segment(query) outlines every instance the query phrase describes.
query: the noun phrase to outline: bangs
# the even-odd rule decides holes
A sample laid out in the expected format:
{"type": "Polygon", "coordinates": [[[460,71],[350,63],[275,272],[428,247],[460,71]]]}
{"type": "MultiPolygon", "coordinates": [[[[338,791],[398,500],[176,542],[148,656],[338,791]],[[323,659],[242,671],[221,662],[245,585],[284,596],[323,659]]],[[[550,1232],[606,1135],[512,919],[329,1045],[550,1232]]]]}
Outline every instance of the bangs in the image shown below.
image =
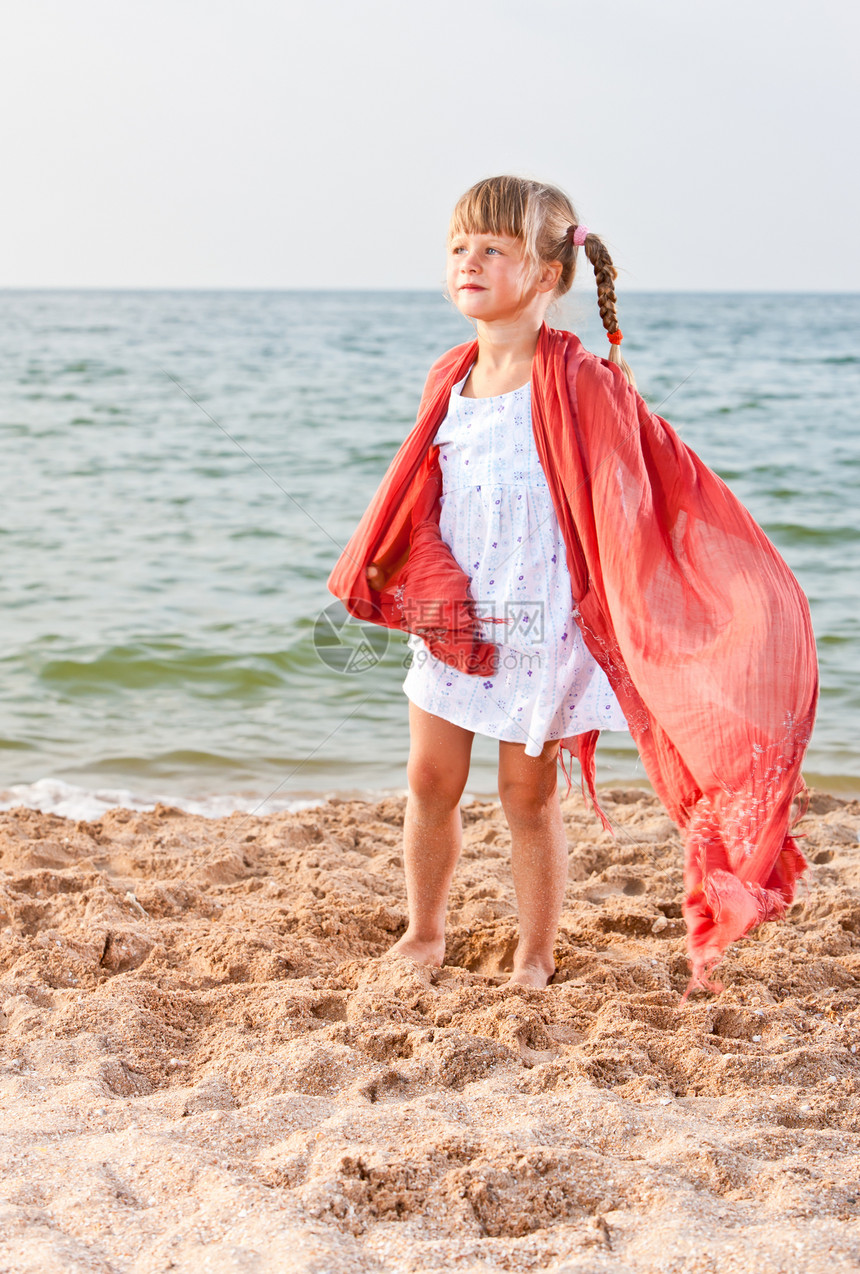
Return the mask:
{"type": "Polygon", "coordinates": [[[474,234],[507,235],[518,240],[524,238],[527,206],[527,195],[520,180],[513,178],[496,178],[479,182],[461,197],[454,209],[449,228],[449,239],[459,234],[474,234]]]}

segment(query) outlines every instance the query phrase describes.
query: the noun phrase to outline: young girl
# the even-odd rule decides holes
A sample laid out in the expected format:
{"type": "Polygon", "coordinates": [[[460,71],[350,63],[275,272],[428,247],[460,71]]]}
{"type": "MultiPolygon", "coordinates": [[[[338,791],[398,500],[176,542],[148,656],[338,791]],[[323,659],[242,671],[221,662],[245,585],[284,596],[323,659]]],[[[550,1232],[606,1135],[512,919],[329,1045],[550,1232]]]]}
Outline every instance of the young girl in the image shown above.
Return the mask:
{"type": "Polygon", "coordinates": [[[402,687],[409,698],[411,744],[403,844],[410,925],[392,950],[426,965],[443,964],[446,903],[461,844],[460,803],[476,731],[499,740],[499,795],[511,832],[513,873],[520,927],[510,982],[543,989],[554,973],[553,951],[567,878],[567,848],[555,778],[562,748],[577,757],[594,798],[594,749],[599,729],[630,729],[656,791],[686,836],[685,912],[694,985],[714,987],[706,975],[729,943],[765,919],[783,914],[804,862],[787,830],[817,697],[817,666],[807,603],[788,568],[746,510],[636,393],[632,375],[620,356],[613,265],[603,242],[583,226],[566,195],[554,188],[509,176],[480,181],[458,201],[449,228],[447,283],[451,300],[476,328],[477,340],[448,352],[431,368],[417,420],[330,577],[328,587],[355,615],[410,632],[413,661],[402,687]],[[546,327],[546,310],[571,287],[580,247],[595,270],[599,308],[610,343],[609,360],[596,358],[571,334],[546,327]]]}

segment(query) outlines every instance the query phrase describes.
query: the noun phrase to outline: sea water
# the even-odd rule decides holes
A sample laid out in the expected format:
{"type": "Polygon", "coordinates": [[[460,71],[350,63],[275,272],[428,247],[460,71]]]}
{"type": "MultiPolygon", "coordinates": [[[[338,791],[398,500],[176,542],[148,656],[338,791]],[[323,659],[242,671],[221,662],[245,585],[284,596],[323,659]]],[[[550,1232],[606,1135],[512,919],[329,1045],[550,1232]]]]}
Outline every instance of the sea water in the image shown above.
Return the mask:
{"type": "MultiPolygon", "coordinates": [[[[0,592],[3,620],[0,710],[0,804],[28,803],[84,817],[116,803],[144,806],[159,798],[207,813],[299,807],[327,796],[405,791],[409,707],[401,686],[410,655],[404,635],[343,623],[326,578],[413,420],[427,368],[439,353],[473,333],[440,295],[407,292],[5,291],[0,319],[0,426],[3,438],[0,592]]],[[[804,770],[808,781],[838,792],[860,794],[858,617],[860,297],[852,295],[633,294],[619,298],[625,351],[647,400],[732,487],[787,559],[810,599],[823,677],[819,716],[804,770]]],[[[598,780],[643,784],[645,775],[629,737],[613,733],[598,748],[598,780]]],[[[591,291],[582,290],[556,319],[602,355],[607,351],[591,291]]],[[[476,736],[468,792],[494,795],[499,745],[476,736]]]]}

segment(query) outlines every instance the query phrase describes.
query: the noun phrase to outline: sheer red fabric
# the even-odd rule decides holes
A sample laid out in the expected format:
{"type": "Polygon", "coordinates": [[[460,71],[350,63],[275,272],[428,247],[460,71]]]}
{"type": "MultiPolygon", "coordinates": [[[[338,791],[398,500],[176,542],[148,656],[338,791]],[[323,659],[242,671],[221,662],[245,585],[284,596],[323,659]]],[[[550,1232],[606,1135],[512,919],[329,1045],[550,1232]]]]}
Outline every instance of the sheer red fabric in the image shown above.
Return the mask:
{"type": "MultiPolygon", "coordinates": [[[[784,915],[805,862],[789,830],[793,803],[805,788],[799,771],[814,719],[819,684],[815,646],[807,601],[788,566],[745,508],[721,481],[642,400],[617,367],[588,353],[573,334],[542,327],[531,373],[533,433],[566,547],[572,586],[572,614],[618,697],[654,789],[683,833],[685,848],[685,912],[693,985],[717,989],[708,974],[729,944],[761,922],[784,915]]],[[[433,631],[436,656],[478,675],[482,668],[464,667],[479,646],[463,574],[433,575],[448,551],[438,534],[438,450],[431,441],[447,409],[450,391],[475,359],[474,342],[446,353],[430,371],[414,428],[401,445],[361,521],[329,577],[328,588],[359,618],[408,630],[410,617],[397,608],[396,588],[407,581],[420,603],[442,596],[455,606],[433,631]],[[382,592],[371,588],[364,572],[375,561],[388,577],[382,592]],[[423,558],[408,564],[416,541],[426,545],[423,558]],[[435,521],[436,529],[416,533],[419,526],[435,521]]],[[[562,740],[558,758],[576,756],[593,800],[595,732],[562,740]]]]}
{"type": "MultiPolygon", "coordinates": [[[[481,638],[474,601],[469,592],[469,577],[458,564],[440,531],[442,480],[441,467],[436,463],[423,483],[412,510],[408,558],[379,594],[378,604],[384,623],[390,627],[403,629],[421,636],[429,650],[438,658],[468,674],[486,676],[495,674],[498,664],[498,647],[481,638]]],[[[488,617],[491,622],[505,622],[488,617]]]]}

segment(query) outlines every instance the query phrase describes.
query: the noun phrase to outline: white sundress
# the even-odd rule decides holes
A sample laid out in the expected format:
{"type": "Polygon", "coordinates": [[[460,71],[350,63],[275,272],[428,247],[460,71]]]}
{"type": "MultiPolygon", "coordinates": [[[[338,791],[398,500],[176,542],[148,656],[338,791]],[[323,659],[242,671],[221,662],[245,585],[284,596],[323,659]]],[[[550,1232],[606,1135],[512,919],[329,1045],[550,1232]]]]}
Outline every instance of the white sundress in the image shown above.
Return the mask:
{"type": "Polygon", "coordinates": [[[483,678],[458,671],[432,655],[420,637],[411,633],[408,642],[413,658],[401,688],[418,707],[471,731],[500,740],[524,743],[526,756],[539,756],[545,742],[590,730],[627,730],[627,723],[605,674],[588,650],[572,614],[572,592],[563,539],[532,433],[530,386],[482,400],[460,396],[466,376],[452,389],[448,413],[435,434],[443,478],[440,519],[440,533],[462,569],[471,577],[470,592],[479,615],[504,617],[506,624],[481,623],[481,636],[499,646],[499,667],[494,677],[483,678]]]}

